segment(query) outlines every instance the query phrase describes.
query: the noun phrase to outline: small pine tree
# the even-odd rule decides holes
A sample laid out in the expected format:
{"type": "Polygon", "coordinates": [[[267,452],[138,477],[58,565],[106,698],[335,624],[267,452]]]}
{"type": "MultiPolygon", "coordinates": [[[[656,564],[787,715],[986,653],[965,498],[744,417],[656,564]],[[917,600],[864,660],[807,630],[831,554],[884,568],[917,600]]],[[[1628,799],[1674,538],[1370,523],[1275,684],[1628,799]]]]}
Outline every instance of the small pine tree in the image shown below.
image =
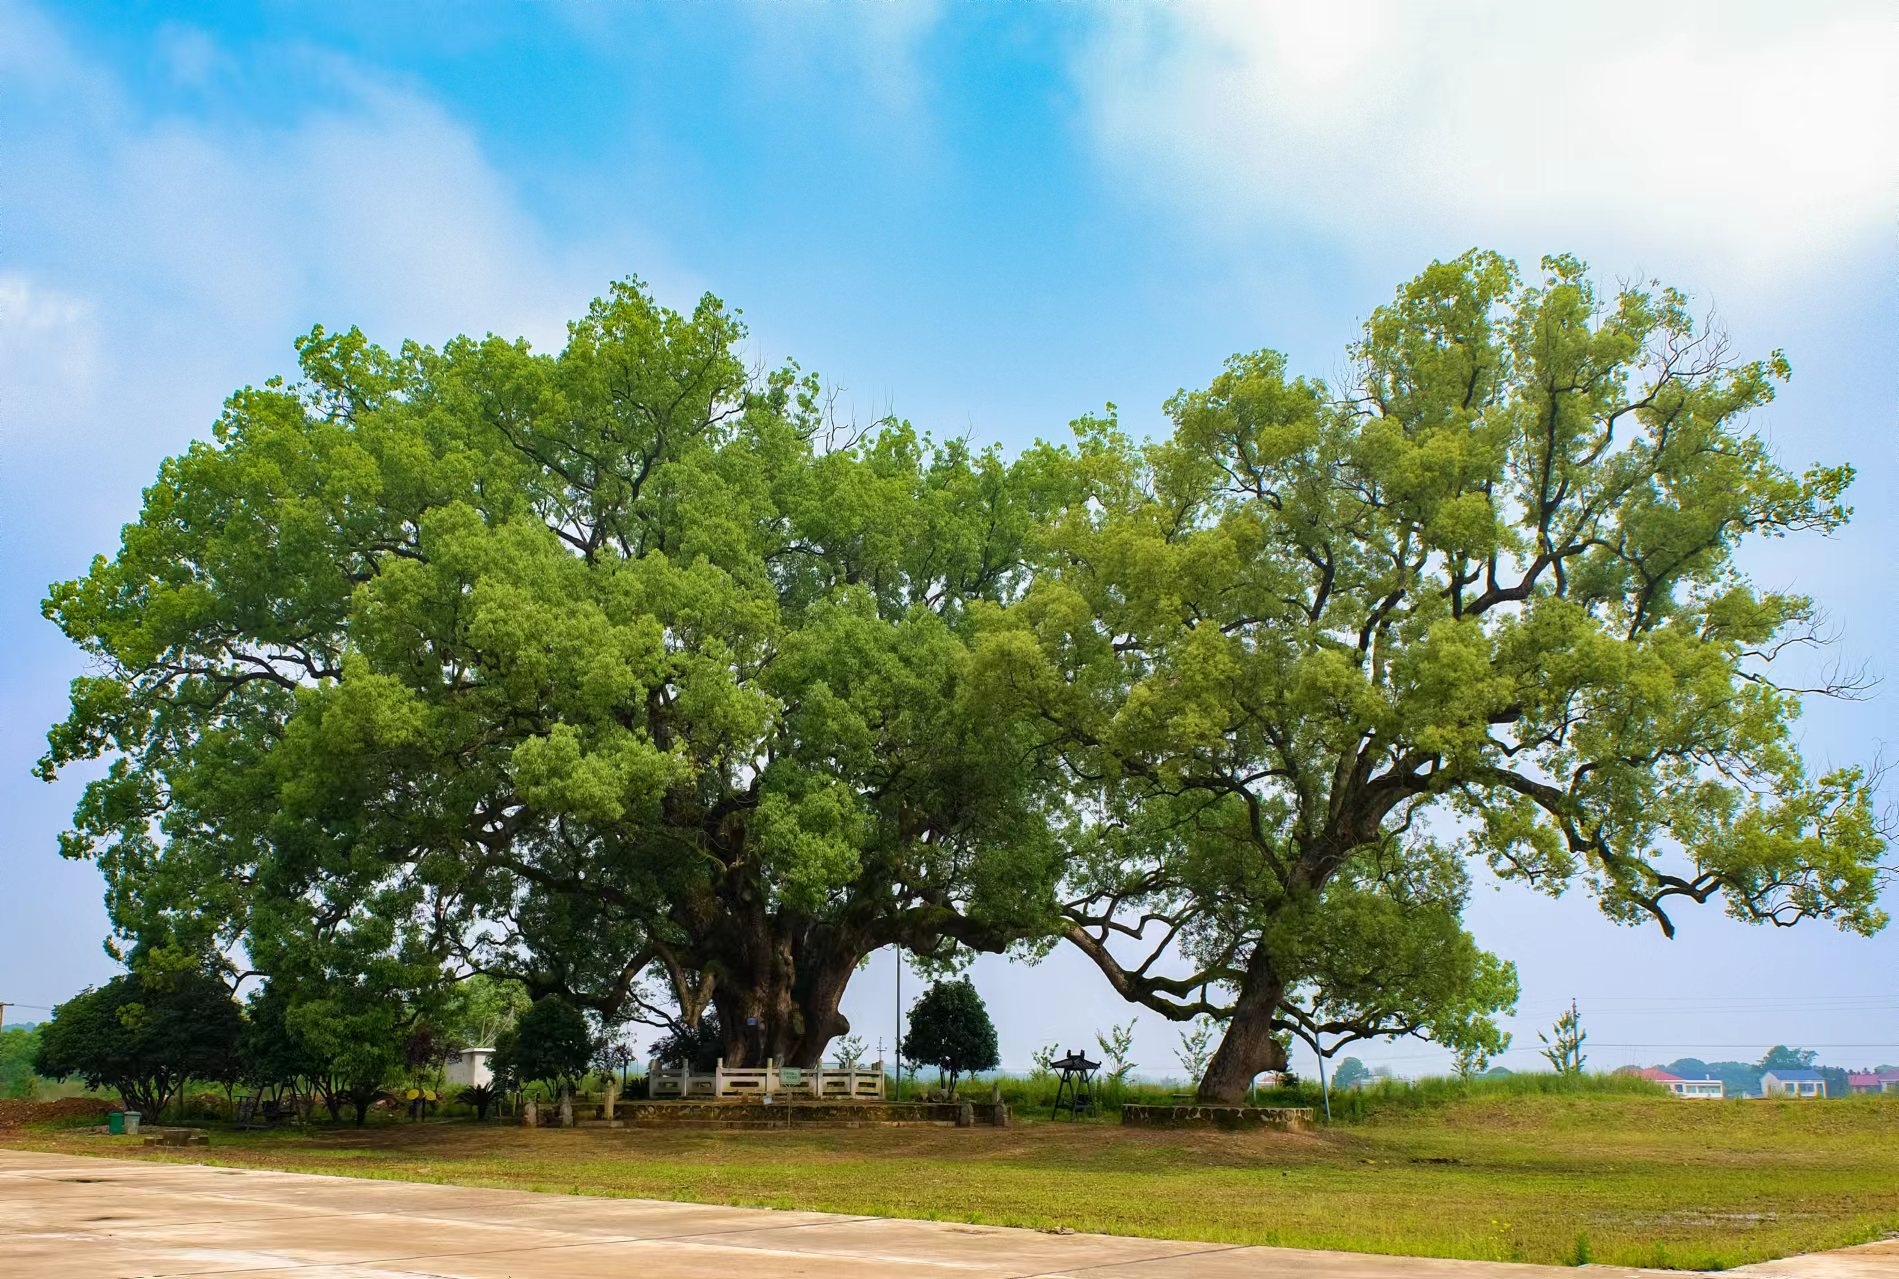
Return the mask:
{"type": "Polygon", "coordinates": [[[1571,1008],[1557,1020],[1550,1035],[1538,1031],[1538,1036],[1545,1046],[1541,1053],[1560,1075],[1579,1075],[1587,1058],[1580,1051],[1588,1036],[1582,1028],[1578,1009],[1573,999],[1571,1008]]]}
{"type": "Polygon", "coordinates": [[[911,1062],[936,1065],[945,1078],[950,1095],[954,1096],[959,1078],[966,1073],[992,1069],[1000,1063],[996,1031],[980,997],[967,977],[934,984],[911,1008],[908,1030],[901,1044],[902,1055],[911,1062]]]}
{"type": "Polygon", "coordinates": [[[1110,1063],[1105,1079],[1109,1087],[1119,1096],[1136,1064],[1130,1059],[1133,1043],[1134,1019],[1123,1025],[1111,1025],[1107,1032],[1096,1032],[1097,1043],[1110,1063]]]}
{"type": "Polygon", "coordinates": [[[1213,1051],[1213,1035],[1218,1023],[1204,1014],[1195,1019],[1190,1028],[1179,1033],[1180,1047],[1175,1054],[1189,1077],[1189,1082],[1197,1086],[1204,1075],[1213,1051]]]}

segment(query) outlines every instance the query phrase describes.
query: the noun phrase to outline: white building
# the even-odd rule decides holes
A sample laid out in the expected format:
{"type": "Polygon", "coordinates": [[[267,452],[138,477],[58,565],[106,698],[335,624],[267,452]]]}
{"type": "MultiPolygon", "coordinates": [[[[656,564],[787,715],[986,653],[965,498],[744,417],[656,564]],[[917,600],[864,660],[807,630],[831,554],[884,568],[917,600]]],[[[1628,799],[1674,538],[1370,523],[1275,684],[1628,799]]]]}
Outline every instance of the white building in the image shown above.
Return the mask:
{"type": "Polygon", "coordinates": [[[1824,1098],[1828,1095],[1825,1078],[1820,1072],[1812,1070],[1782,1070],[1763,1073],[1761,1085],[1764,1096],[1775,1097],[1824,1098]]]}
{"type": "Polygon", "coordinates": [[[491,1059],[495,1050],[491,1047],[472,1047],[448,1055],[444,1067],[444,1079],[447,1086],[456,1087],[490,1086],[493,1082],[491,1059]]]}

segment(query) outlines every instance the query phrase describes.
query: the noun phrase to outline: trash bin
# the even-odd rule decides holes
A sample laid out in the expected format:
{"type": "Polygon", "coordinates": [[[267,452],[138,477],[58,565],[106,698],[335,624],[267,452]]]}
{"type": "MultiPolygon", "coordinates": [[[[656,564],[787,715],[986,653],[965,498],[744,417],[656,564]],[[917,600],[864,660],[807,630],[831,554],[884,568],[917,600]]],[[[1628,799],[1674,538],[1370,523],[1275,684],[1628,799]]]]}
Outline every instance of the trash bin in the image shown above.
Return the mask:
{"type": "Polygon", "coordinates": [[[126,1134],[137,1135],[140,1131],[141,1112],[126,1111],[124,1115],[124,1126],[126,1134]]]}
{"type": "Polygon", "coordinates": [[[123,1135],[125,1131],[125,1114],[120,1111],[112,1111],[107,1114],[107,1125],[110,1135],[123,1135]]]}

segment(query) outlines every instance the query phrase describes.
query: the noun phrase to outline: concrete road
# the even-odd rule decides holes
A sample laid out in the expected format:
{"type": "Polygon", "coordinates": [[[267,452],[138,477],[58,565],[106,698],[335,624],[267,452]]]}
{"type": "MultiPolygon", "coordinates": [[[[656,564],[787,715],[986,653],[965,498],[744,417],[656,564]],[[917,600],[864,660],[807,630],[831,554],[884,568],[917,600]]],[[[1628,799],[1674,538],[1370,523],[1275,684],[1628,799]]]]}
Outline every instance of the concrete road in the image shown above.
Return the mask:
{"type": "MultiPolygon", "coordinates": [[[[559,1279],[680,1276],[958,1277],[962,1279],[1078,1275],[1096,1279],[1372,1279],[1552,1279],[1577,1273],[1561,1268],[1218,1245],[652,1201],[592,1198],[7,1151],[0,1151],[0,1274],[9,1279],[243,1275],[264,1279],[559,1279]]],[[[1747,1268],[1774,1279],[1899,1279],[1899,1242],[1747,1268]]],[[[1622,1277],[1660,1274],[1601,1267],[1592,1275],[1622,1277]]]]}

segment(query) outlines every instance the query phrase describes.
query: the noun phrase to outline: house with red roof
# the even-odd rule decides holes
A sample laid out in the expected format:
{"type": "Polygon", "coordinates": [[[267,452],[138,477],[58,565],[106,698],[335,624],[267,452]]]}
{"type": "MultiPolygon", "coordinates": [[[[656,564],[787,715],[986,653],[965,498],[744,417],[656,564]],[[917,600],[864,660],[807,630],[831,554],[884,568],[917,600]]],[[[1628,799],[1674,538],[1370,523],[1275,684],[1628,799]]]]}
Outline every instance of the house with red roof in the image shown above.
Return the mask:
{"type": "Polygon", "coordinates": [[[1722,1099],[1725,1095],[1723,1081],[1712,1076],[1699,1079],[1689,1079],[1656,1067],[1635,1068],[1631,1073],[1641,1078],[1664,1085],[1675,1096],[1703,1099],[1722,1099]]]}
{"type": "Polygon", "coordinates": [[[1899,1070],[1888,1069],[1876,1072],[1849,1073],[1847,1077],[1847,1087],[1851,1094],[1887,1093],[1899,1093],[1899,1070]]]}

